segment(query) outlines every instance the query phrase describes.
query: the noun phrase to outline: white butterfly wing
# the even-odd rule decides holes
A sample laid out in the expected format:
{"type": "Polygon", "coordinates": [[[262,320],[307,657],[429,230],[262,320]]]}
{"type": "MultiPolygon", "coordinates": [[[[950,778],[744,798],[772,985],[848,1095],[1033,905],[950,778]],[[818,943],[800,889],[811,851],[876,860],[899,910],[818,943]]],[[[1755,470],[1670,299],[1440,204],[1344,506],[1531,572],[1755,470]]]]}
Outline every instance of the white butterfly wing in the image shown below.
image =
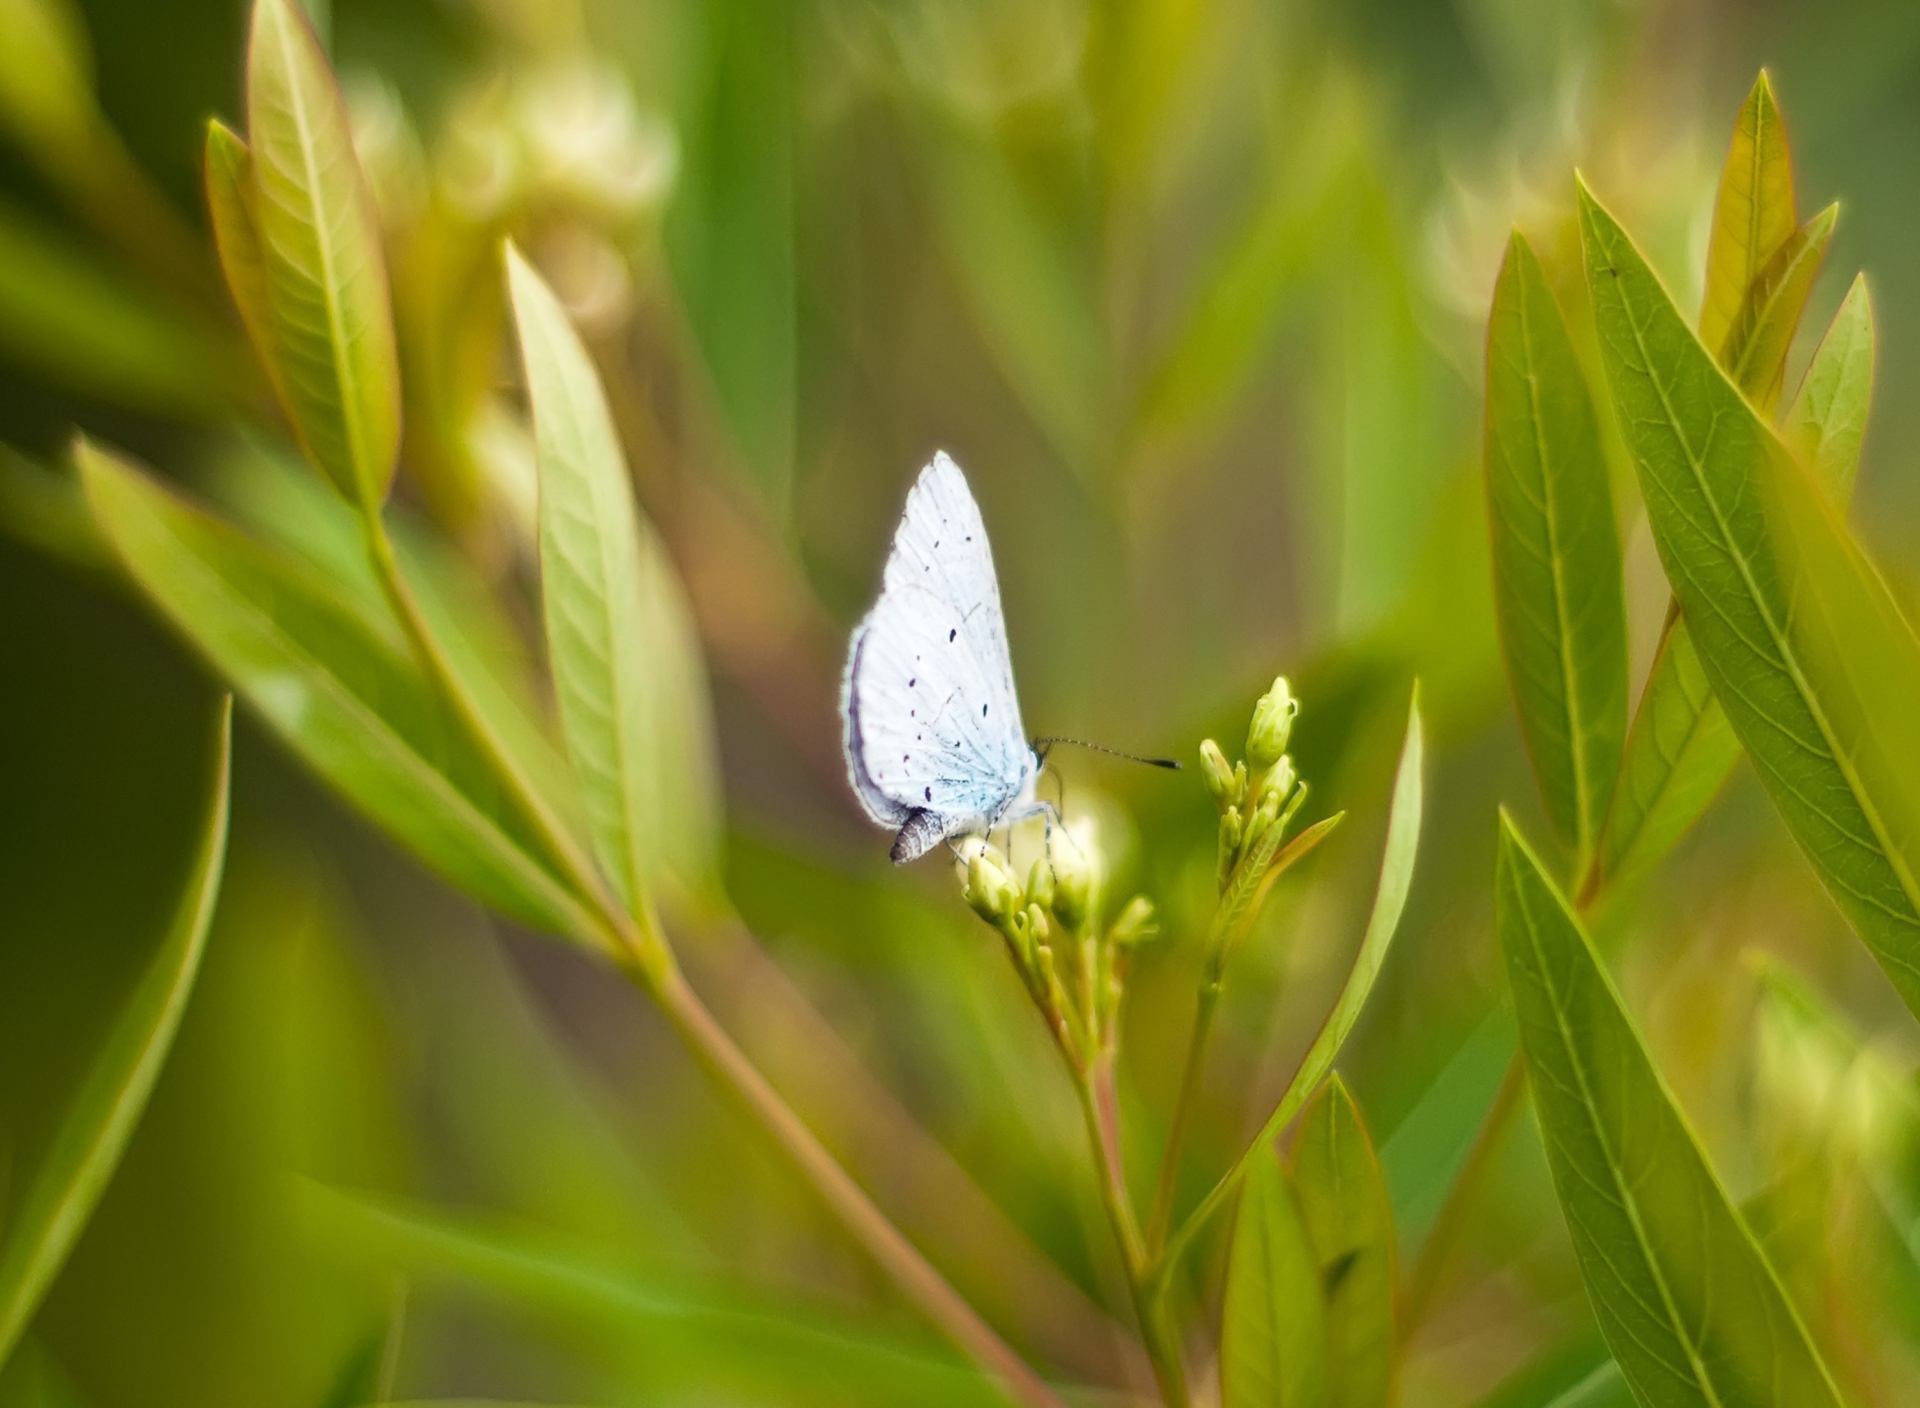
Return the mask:
{"type": "Polygon", "coordinates": [[[898,828],[915,819],[926,843],[995,821],[1030,783],[1034,757],[1022,729],[994,566],[980,512],[958,466],[942,452],[924,469],[911,491],[887,561],[881,598],[853,634],[842,698],[845,748],[854,789],[869,816],[898,828]]]}

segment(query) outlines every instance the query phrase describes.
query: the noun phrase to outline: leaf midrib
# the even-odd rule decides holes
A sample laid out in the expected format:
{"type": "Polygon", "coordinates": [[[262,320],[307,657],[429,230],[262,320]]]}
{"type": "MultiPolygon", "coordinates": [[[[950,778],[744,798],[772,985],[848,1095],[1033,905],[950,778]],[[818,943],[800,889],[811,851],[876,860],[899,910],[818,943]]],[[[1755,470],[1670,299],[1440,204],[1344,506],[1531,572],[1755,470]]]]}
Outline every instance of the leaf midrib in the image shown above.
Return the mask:
{"type": "Polygon", "coordinates": [[[1568,618],[1556,499],[1544,435],[1534,351],[1531,303],[1524,277],[1519,281],[1523,347],[1525,352],[1531,430],[1540,471],[1547,525],[1550,573],[1553,581],[1558,638],[1554,644],[1561,668],[1575,795],[1576,870],[1584,866],[1592,843],[1590,815],[1591,785],[1587,775],[1581,714],[1571,650],[1571,624],[1568,618]]]}
{"type": "Polygon", "coordinates": [[[1558,1028],[1565,1057],[1579,1085],[1582,1107],[1605,1158],[1607,1170],[1668,1318],[1669,1326],[1686,1355],[1697,1385],[1714,1408],[1723,1408],[1722,1402],[1688,1331],[1656,1259],[1638,1209],[1637,1200],[1627,1181],[1608,1134],[1598,1115],[1598,1109],[1558,988],[1554,983],[1527,895],[1527,884],[1519,875],[1518,866],[1532,863],[1515,848],[1509,857],[1512,890],[1517,900],[1537,966],[1541,986],[1548,998],[1558,1028]]]}
{"type": "Polygon", "coordinates": [[[354,465],[356,488],[368,495],[374,474],[365,462],[367,449],[359,402],[360,384],[347,353],[346,329],[338,300],[337,273],[331,242],[327,207],[322,192],[314,142],[308,121],[307,102],[290,21],[283,13],[275,24],[275,38],[281,54],[304,174],[316,254],[320,262],[322,300],[327,319],[330,357],[341,393],[340,410],[347,434],[347,451],[354,465]]]}
{"type": "MultiPolygon", "coordinates": [[[[1782,663],[1827,746],[1828,752],[1848,783],[1849,789],[1873,833],[1881,854],[1895,874],[1919,922],[1920,903],[1913,877],[1890,847],[1884,825],[1869,796],[1862,789],[1857,772],[1835,738],[1833,729],[1759,590],[1746,557],[1732,537],[1718,503],[1705,478],[1702,465],[1691,446],[1668,393],[1657,372],[1640,323],[1623,289],[1619,298],[1649,382],[1657,394],[1668,425],[1685,456],[1690,474],[1707,504],[1723,546],[1738,569],[1749,599],[1760,615],[1782,663]]],[[[1768,434],[1764,425],[1758,426],[1762,438],[1768,434]]],[[[1714,370],[1725,376],[1714,362],[1714,370]]]]}

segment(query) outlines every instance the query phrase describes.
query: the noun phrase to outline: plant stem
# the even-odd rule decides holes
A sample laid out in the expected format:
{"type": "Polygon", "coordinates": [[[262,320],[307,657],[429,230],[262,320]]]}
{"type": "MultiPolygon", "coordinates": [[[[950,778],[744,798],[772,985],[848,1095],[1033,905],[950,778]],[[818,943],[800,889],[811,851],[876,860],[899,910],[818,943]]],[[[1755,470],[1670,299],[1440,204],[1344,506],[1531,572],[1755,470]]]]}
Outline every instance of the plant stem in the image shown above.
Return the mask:
{"type": "Polygon", "coordinates": [[[1002,1340],[890,1221],[797,1116],[725,1032],[670,959],[659,974],[637,966],[634,973],[703,1064],[776,1141],[811,1182],[829,1207],[903,1292],[968,1355],[1000,1380],[1018,1401],[1032,1408],[1066,1408],[1056,1392],[1002,1340]]]}
{"type": "Polygon", "coordinates": [[[1089,1069],[1074,1068],[1074,1081],[1094,1156],[1102,1201],[1122,1257],[1130,1294],[1143,1340],[1165,1408],[1190,1408],[1183,1357],[1152,1292],[1152,1275],[1127,1188],[1119,1144],[1118,1119],[1112,1053],[1102,1051],[1089,1069]]]}
{"type": "Polygon", "coordinates": [[[1066,1408],[1052,1388],[983,1320],[870,1199],[725,1032],[686,981],[649,903],[630,915],[614,898],[599,870],[478,707],[444,652],[401,570],[391,540],[377,510],[364,514],[369,554],[380,582],[430,677],[474,742],[481,747],[572,883],[596,910],[590,931],[576,936],[596,943],[653,998],[694,1053],[789,1156],[843,1224],[891,1278],[899,1289],[968,1356],[997,1379],[1027,1408],[1066,1408]]]}
{"type": "Polygon", "coordinates": [[[1155,1193],[1146,1233],[1146,1244],[1150,1257],[1157,1257],[1164,1248],[1171,1220],[1181,1154],[1201,1082],[1214,1019],[1221,993],[1220,974],[1211,971],[1198,991],[1196,1011],[1181,1078],[1156,1183],[1155,1193]]]}
{"type": "Polygon", "coordinates": [[[1504,1136],[1518,1110],[1526,1083],[1523,1057],[1516,1051],[1461,1167],[1411,1269],[1399,1319],[1401,1342],[1410,1341],[1430,1310],[1445,1264],[1504,1136]]]}

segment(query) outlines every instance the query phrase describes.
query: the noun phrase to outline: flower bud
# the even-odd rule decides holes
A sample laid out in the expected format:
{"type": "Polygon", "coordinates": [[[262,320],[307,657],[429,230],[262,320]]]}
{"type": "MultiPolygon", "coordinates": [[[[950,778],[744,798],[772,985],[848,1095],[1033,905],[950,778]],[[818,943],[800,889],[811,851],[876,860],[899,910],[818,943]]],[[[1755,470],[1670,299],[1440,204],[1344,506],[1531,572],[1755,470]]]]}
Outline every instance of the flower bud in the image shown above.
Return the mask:
{"type": "Polygon", "coordinates": [[[1026,893],[1030,901],[1044,909],[1052,909],[1055,893],[1054,873],[1045,856],[1035,860],[1030,870],[1026,893]]]}
{"type": "Polygon", "coordinates": [[[1086,854],[1065,829],[1056,829],[1052,839],[1053,913],[1067,930],[1076,930],[1084,923],[1090,911],[1094,878],[1092,865],[1086,854]]]}
{"type": "Polygon", "coordinates": [[[1026,923],[1036,945],[1046,945],[1051,937],[1051,926],[1045,914],[1039,905],[1030,903],[1025,910],[1026,923]]]}
{"type": "Polygon", "coordinates": [[[1260,783],[1259,791],[1262,803],[1269,796],[1274,796],[1283,802],[1293,790],[1297,775],[1290,756],[1282,755],[1265,774],[1260,783]]]}
{"type": "Polygon", "coordinates": [[[982,918],[999,927],[1020,908],[1021,898],[1018,888],[1006,873],[997,854],[990,846],[982,846],[969,861],[964,894],[968,903],[982,918]]]}
{"type": "Polygon", "coordinates": [[[1127,904],[1116,919],[1109,933],[1110,941],[1118,948],[1131,948],[1150,940],[1158,935],[1159,929],[1153,905],[1145,895],[1136,895],[1127,904]]]}
{"type": "Polygon", "coordinates": [[[1272,687],[1256,704],[1248,735],[1246,756],[1249,765],[1256,773],[1272,768],[1287,750],[1293,721],[1298,711],[1297,701],[1292,697],[1286,677],[1277,677],[1272,687]]]}
{"type": "Polygon", "coordinates": [[[1223,888],[1237,859],[1244,830],[1243,819],[1238,806],[1228,806],[1220,821],[1217,865],[1218,881],[1223,888]]]}
{"type": "Polygon", "coordinates": [[[1201,743],[1200,752],[1202,776],[1208,791],[1218,806],[1224,808],[1239,801],[1240,795],[1236,788],[1235,771],[1228,763],[1218,744],[1211,738],[1201,743]]]}

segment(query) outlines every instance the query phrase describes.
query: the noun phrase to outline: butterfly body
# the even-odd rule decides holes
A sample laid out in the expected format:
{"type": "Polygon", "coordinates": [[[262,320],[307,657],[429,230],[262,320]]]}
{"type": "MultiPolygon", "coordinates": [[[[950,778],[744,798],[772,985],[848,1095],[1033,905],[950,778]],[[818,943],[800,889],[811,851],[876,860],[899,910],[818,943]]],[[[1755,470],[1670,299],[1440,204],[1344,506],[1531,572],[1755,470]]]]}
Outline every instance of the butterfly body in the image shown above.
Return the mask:
{"type": "Polygon", "coordinates": [[[1044,810],[1033,796],[1041,761],[1023,732],[996,578],[983,522],[962,471],[942,452],[920,474],[909,496],[889,554],[879,600],[852,633],[842,691],[843,742],[853,791],[872,820],[897,830],[891,856],[897,864],[915,859],[945,839],[988,831],[1044,810]]]}

